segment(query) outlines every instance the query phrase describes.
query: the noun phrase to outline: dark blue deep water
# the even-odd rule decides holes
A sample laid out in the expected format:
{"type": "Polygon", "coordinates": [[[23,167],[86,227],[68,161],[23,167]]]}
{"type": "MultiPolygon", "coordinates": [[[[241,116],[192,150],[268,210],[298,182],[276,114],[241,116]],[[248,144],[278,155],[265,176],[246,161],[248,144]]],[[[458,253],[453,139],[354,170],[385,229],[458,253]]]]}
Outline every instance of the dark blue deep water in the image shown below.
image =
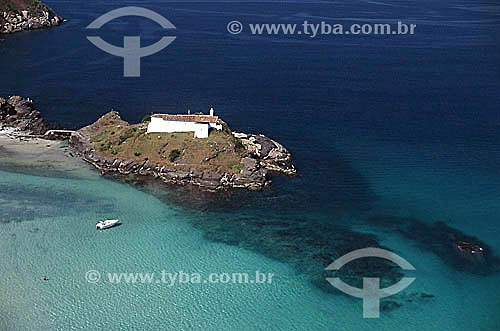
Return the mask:
{"type": "MultiPolygon", "coordinates": [[[[452,278],[458,284],[476,284],[480,289],[473,302],[490,302],[480,313],[473,309],[467,317],[466,299],[440,305],[462,305],[450,314],[470,322],[467,329],[500,330],[498,315],[500,304],[493,282],[499,275],[500,155],[500,7],[496,1],[438,1],[346,1],[262,2],[80,1],[47,0],[47,4],[70,21],[58,28],[6,36],[0,47],[0,96],[19,95],[31,98],[46,118],[74,129],[90,123],[113,107],[127,121],[138,121],[151,112],[208,111],[211,104],[234,131],[263,133],[284,144],[292,153],[301,177],[294,179],[278,177],[271,188],[259,193],[233,192],[216,196],[175,188],[164,190],[148,184],[138,188],[184,208],[193,215],[188,221],[211,241],[238,246],[292,266],[319,289],[331,295],[338,295],[324,279],[323,269],[335,258],[360,247],[382,246],[397,252],[435,257],[447,272],[442,281],[452,278]],[[94,34],[115,45],[122,45],[124,35],[141,35],[143,45],[154,43],[164,34],[159,26],[143,18],[124,18],[108,23],[98,32],[85,29],[94,19],[113,9],[134,4],[161,13],[178,28],[167,33],[178,38],[162,52],[142,59],[141,78],[123,78],[123,59],[104,53],[85,38],[94,34]],[[250,23],[301,23],[305,21],[350,24],[403,22],[417,24],[414,35],[365,36],[325,35],[312,38],[302,35],[251,36],[248,27],[250,23]],[[450,238],[476,240],[489,249],[492,258],[479,268],[457,258],[448,245],[450,238]],[[241,20],[245,30],[237,36],[226,31],[227,22],[241,20]]],[[[350,276],[360,273],[356,268],[399,280],[401,272],[383,264],[353,266],[350,276]]],[[[387,311],[396,310],[406,299],[398,298],[386,304],[387,311]]],[[[444,325],[427,321],[424,325],[429,329],[447,329],[444,325]]],[[[424,287],[414,290],[427,293],[424,287]]]]}

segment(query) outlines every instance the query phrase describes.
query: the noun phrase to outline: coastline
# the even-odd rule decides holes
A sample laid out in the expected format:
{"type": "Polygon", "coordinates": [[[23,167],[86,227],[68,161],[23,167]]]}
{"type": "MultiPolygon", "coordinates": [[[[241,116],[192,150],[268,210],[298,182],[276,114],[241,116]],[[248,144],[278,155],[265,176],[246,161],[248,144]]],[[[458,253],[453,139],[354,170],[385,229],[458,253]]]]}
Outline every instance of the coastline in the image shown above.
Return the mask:
{"type": "MultiPolygon", "coordinates": [[[[199,148],[205,149],[196,164],[187,159],[172,161],[159,159],[155,160],[145,156],[138,158],[143,150],[137,149],[135,157],[113,153],[106,156],[101,145],[99,152],[95,138],[102,134],[103,126],[113,122],[113,129],[142,133],[141,140],[149,139],[152,144],[167,146],[171,137],[166,137],[166,143],[156,139],[156,135],[149,136],[139,129],[143,124],[132,125],[122,120],[117,112],[112,111],[104,115],[94,123],[71,133],[68,138],[67,131],[53,130],[54,128],[62,129],[61,125],[46,122],[30,99],[14,96],[7,99],[0,98],[0,136],[4,137],[0,142],[2,146],[6,141],[19,140],[18,145],[26,144],[28,147],[13,149],[28,150],[33,154],[44,154],[43,147],[52,148],[58,144],[48,143],[54,141],[69,140],[65,146],[66,154],[71,157],[77,156],[100,171],[102,175],[113,173],[150,177],[169,184],[197,186],[207,191],[218,191],[231,188],[240,188],[252,190],[260,190],[271,184],[273,174],[285,175],[291,177],[299,176],[292,162],[292,155],[287,149],[277,142],[263,135],[230,132],[229,128],[219,138],[219,143],[208,138],[183,139],[184,148],[182,154],[189,149],[199,152],[199,148]],[[239,162],[235,165],[222,165],[214,161],[221,155],[229,155],[239,162]]],[[[119,145],[123,136],[117,133],[120,138],[119,145]]],[[[133,146],[135,140],[128,144],[133,146]]]]}
{"type": "Polygon", "coordinates": [[[67,20],[55,14],[54,11],[42,3],[37,1],[32,1],[31,3],[27,3],[24,5],[15,3],[15,5],[7,2],[0,7],[0,34],[10,34],[18,32],[42,29],[57,26],[67,21],[67,20]]]}
{"type": "Polygon", "coordinates": [[[61,141],[48,140],[32,137],[34,138],[29,137],[23,133],[12,128],[0,127],[0,147],[2,150],[2,154],[17,153],[37,156],[42,157],[47,157],[57,148],[61,149],[61,145],[65,144],[61,141]]]}
{"type": "MultiPolygon", "coordinates": [[[[290,178],[268,171],[272,183],[260,191],[226,188],[215,190],[187,183],[165,183],[160,177],[121,174],[118,168],[101,176],[99,169],[72,152],[67,141],[53,141],[8,133],[0,141],[0,259],[3,271],[0,283],[0,331],[51,330],[251,330],[500,331],[500,147],[498,54],[500,2],[404,2],[398,1],[332,2],[209,2],[145,2],[138,4],[168,19],[178,29],[165,29],[150,19],[135,16],[117,18],[94,32],[84,28],[91,20],[118,7],[136,5],[125,2],[39,0],[70,21],[61,25],[0,36],[3,72],[0,96],[19,95],[32,98],[42,116],[75,130],[92,123],[113,106],[131,124],[143,120],[141,114],[205,111],[212,105],[236,132],[256,133],[240,139],[259,138],[259,132],[289,149],[301,177],[290,178]],[[161,52],[140,59],[141,78],[124,78],[124,59],[106,53],[86,41],[91,34],[121,48],[125,36],[141,37],[141,48],[151,45],[164,35],[178,38],[161,52]],[[329,282],[333,277],[363,291],[364,278],[377,278],[381,292],[408,277],[416,280],[401,292],[379,300],[379,318],[363,318],[363,299],[348,296],[329,282]],[[339,23],[346,28],[356,23],[373,27],[378,23],[417,23],[417,33],[412,35],[363,35],[305,34],[301,22],[310,25],[339,23]],[[269,284],[192,284],[178,272],[202,274],[202,280],[212,273],[253,278],[256,271],[276,274],[269,284]],[[337,271],[325,269],[345,254],[368,247],[385,249],[409,262],[416,270],[405,270],[385,259],[371,257],[350,261],[337,271]],[[119,218],[123,226],[102,232],[94,230],[96,221],[119,218]],[[301,33],[266,34],[265,24],[286,27],[296,24],[301,33]],[[108,273],[125,273],[132,281],[110,282],[108,273]],[[165,272],[177,279],[175,285],[154,282],[165,272]],[[241,34],[231,34],[227,28],[234,19],[243,24],[241,34]],[[100,282],[91,283],[84,277],[91,269],[100,272],[100,282]],[[254,26],[264,27],[262,35],[253,35],[254,26]]],[[[147,156],[134,157],[133,136],[123,145],[114,144],[105,157],[142,164],[147,156]]],[[[38,122],[34,116],[18,122],[22,126],[38,122]]],[[[170,141],[164,155],[175,149],[184,150],[170,141]]],[[[190,167],[180,158],[175,169],[190,167]]],[[[107,139],[93,145],[97,153],[107,139]]],[[[3,11],[0,5],[0,30],[3,11]]]]}
{"type": "Polygon", "coordinates": [[[76,176],[81,178],[82,174],[81,168],[85,163],[71,152],[66,142],[58,140],[49,140],[38,138],[28,138],[22,133],[12,128],[0,128],[0,169],[21,173],[40,175],[50,174],[59,177],[65,174],[72,177],[76,176]]]}
{"type": "MultiPolygon", "coordinates": [[[[270,174],[282,174],[292,177],[299,175],[291,161],[291,153],[279,143],[263,135],[258,135],[239,133],[227,133],[236,142],[233,146],[240,142],[245,151],[241,158],[238,171],[233,171],[208,164],[226,150],[218,151],[202,160],[202,164],[194,164],[178,162],[164,162],[151,160],[147,157],[141,158],[121,158],[105,154],[96,150],[98,143],[93,140],[107,123],[121,123],[115,128],[128,127],[128,123],[122,120],[117,112],[111,111],[92,124],[79,130],[72,134],[69,140],[70,147],[85,161],[97,168],[103,174],[113,172],[117,172],[123,175],[131,174],[156,178],[168,184],[189,185],[194,185],[206,190],[215,191],[231,188],[240,188],[252,190],[259,190],[270,185],[272,181],[270,174]]],[[[196,148],[196,138],[189,143],[191,147],[196,148]]],[[[210,139],[202,142],[210,143],[210,139]]]]}

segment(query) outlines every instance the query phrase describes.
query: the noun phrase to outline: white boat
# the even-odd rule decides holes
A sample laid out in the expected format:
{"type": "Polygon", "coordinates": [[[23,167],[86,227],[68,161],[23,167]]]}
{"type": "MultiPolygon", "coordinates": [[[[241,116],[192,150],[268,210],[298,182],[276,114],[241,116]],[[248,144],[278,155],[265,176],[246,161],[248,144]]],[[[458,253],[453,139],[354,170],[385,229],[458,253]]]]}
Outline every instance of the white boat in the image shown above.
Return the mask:
{"type": "Polygon", "coordinates": [[[96,230],[101,230],[113,227],[119,224],[121,222],[117,219],[113,220],[104,220],[96,223],[96,230]]]}

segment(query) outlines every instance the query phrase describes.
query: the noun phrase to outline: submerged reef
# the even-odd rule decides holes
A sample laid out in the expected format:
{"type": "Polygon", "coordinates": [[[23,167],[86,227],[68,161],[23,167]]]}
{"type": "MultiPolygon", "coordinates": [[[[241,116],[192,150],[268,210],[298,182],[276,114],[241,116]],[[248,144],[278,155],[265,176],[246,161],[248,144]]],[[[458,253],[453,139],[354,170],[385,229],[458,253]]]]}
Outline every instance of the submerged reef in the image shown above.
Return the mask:
{"type": "Polygon", "coordinates": [[[500,272],[500,257],[493,254],[493,250],[489,245],[478,238],[468,235],[457,229],[451,227],[442,221],[431,223],[426,223],[414,218],[401,217],[388,215],[368,216],[367,221],[378,228],[397,233],[410,240],[417,243],[422,248],[430,251],[435,254],[446,264],[458,271],[481,275],[488,275],[500,272]],[[469,243],[482,248],[481,252],[474,253],[461,250],[459,243],[469,243]]]}

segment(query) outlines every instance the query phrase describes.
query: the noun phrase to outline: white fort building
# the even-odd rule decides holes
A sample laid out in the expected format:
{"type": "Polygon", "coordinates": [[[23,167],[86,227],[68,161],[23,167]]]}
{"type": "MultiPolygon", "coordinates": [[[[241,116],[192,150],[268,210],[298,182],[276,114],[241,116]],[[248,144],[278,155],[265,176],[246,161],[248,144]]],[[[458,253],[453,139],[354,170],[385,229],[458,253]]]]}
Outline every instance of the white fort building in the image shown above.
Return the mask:
{"type": "Polygon", "coordinates": [[[197,138],[208,138],[210,129],[213,128],[217,130],[222,130],[222,125],[219,120],[218,116],[214,116],[214,109],[210,108],[210,115],[171,114],[153,114],[151,117],[151,121],[148,126],[147,133],[162,133],[185,132],[194,132],[194,136],[197,138]]]}

